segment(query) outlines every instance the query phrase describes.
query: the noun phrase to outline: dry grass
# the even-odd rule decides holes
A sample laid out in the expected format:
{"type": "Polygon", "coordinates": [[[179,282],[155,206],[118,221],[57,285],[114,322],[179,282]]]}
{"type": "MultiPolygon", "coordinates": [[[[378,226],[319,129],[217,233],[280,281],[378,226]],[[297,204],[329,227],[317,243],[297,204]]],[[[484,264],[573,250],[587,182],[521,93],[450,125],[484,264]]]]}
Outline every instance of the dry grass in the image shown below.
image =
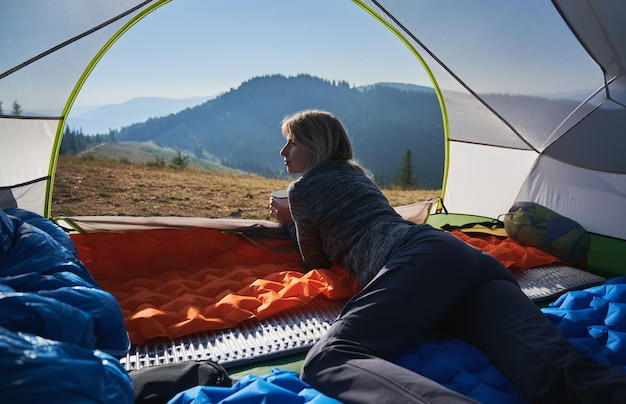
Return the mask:
{"type": "MultiPolygon", "coordinates": [[[[117,216],[177,216],[223,218],[236,216],[247,219],[268,219],[268,202],[271,191],[287,187],[289,181],[265,178],[254,175],[229,175],[189,170],[176,170],[168,168],[154,168],[141,164],[132,164],[111,160],[99,160],[75,158],[61,158],[58,165],[53,193],[52,216],[112,215],[117,216]]],[[[433,199],[441,195],[439,190],[382,190],[390,201],[395,206],[433,199]]]]}

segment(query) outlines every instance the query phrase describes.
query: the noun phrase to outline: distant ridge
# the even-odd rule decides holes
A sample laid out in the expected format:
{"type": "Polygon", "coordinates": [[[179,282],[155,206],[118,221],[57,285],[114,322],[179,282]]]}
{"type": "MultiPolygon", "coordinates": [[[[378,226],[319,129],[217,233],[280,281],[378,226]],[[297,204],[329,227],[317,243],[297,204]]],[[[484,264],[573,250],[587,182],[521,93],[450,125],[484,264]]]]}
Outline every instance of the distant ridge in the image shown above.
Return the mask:
{"type": "Polygon", "coordinates": [[[426,87],[388,83],[352,88],[347,82],[327,80],[304,74],[295,76],[271,75],[253,78],[211,100],[171,115],[124,127],[116,135],[116,139],[140,142],[150,141],[159,146],[183,150],[198,156],[209,154],[218,158],[223,166],[267,176],[286,176],[279,150],[284,143],[279,124],[286,115],[307,108],[325,109],[337,114],[347,127],[353,142],[358,159],[374,173],[377,181],[382,184],[393,181],[403,155],[410,148],[415,159],[419,187],[434,189],[441,187],[443,174],[444,146],[443,126],[438,101],[434,91],[426,87]]]}
{"type": "Polygon", "coordinates": [[[394,88],[405,91],[420,91],[428,93],[434,93],[434,89],[431,87],[424,86],[412,84],[403,83],[387,82],[382,82],[363,86],[356,87],[363,90],[369,90],[376,87],[384,86],[394,88]]]}
{"type": "Polygon", "coordinates": [[[216,96],[206,96],[180,99],[161,97],[138,97],[119,104],[113,104],[90,107],[78,107],[72,110],[66,124],[71,128],[79,130],[88,135],[108,133],[112,129],[118,129],[138,122],[142,122],[152,118],[156,118],[179,112],[187,108],[196,106],[216,96]]]}
{"type": "MultiPolygon", "coordinates": [[[[176,100],[153,98],[141,98],[119,105],[102,107],[97,111],[84,111],[79,116],[90,117],[97,113],[112,114],[117,110],[126,113],[129,120],[132,113],[143,114],[143,119],[113,130],[110,134],[118,141],[149,142],[159,147],[175,150],[233,169],[271,177],[287,176],[278,150],[285,144],[280,132],[279,122],[287,115],[306,108],[326,109],[336,114],[346,126],[355,149],[355,157],[375,175],[375,179],[381,186],[394,182],[401,161],[407,150],[411,151],[417,179],[417,187],[424,189],[440,189],[443,179],[445,150],[442,114],[437,96],[432,88],[418,85],[388,82],[352,88],[347,82],[323,79],[305,74],[288,77],[276,74],[253,78],[216,97],[176,100]]],[[[523,104],[526,109],[555,109],[555,116],[562,116],[564,111],[571,111],[573,101],[504,94],[484,94],[487,101],[497,98],[502,111],[514,110],[523,104]]],[[[473,120],[464,120],[463,115],[457,115],[454,122],[470,132],[480,130],[469,125],[473,120]]],[[[463,94],[451,92],[447,96],[447,103],[465,102],[463,94]]],[[[76,125],[77,120],[70,120],[69,126],[76,125]]],[[[102,134],[109,133],[108,128],[102,134]]]]}

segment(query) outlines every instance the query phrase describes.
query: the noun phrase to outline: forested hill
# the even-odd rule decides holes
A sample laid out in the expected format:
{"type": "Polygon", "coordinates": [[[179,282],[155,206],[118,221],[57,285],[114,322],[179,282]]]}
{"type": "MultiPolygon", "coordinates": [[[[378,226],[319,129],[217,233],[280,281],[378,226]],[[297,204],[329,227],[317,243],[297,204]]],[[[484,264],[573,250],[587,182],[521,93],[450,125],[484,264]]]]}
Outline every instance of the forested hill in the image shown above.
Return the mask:
{"type": "Polygon", "coordinates": [[[210,101],[165,117],[155,118],[120,129],[114,136],[121,141],[150,141],[159,145],[218,160],[226,166],[270,176],[284,175],[284,167],[279,151],[285,143],[280,131],[280,121],[287,115],[306,108],[318,108],[334,112],[344,123],[354,144],[356,158],[375,174],[377,182],[382,185],[392,181],[407,150],[412,154],[419,188],[438,189],[442,184],[444,153],[444,139],[441,114],[436,96],[432,89],[416,86],[381,84],[360,88],[351,87],[345,82],[336,82],[305,75],[290,77],[273,75],[254,78],[210,101]]]}

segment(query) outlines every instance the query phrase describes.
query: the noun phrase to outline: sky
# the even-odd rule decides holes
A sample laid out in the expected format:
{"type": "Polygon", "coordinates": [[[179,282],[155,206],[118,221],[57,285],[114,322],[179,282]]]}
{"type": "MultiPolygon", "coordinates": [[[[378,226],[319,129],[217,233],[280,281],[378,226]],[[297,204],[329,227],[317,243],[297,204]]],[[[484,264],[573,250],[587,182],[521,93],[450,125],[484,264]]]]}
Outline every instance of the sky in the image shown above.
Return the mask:
{"type": "Polygon", "coordinates": [[[179,98],[214,96],[237,87],[243,82],[257,76],[272,74],[291,76],[304,73],[330,80],[344,80],[355,86],[385,81],[430,85],[430,81],[416,57],[393,33],[351,1],[326,0],[306,1],[301,0],[243,1],[221,0],[173,0],[148,15],[124,34],[104,56],[89,76],[75,102],[75,106],[98,105],[123,102],[132,98],[148,96],[179,98]],[[118,77],[125,77],[122,84],[118,77]]]}

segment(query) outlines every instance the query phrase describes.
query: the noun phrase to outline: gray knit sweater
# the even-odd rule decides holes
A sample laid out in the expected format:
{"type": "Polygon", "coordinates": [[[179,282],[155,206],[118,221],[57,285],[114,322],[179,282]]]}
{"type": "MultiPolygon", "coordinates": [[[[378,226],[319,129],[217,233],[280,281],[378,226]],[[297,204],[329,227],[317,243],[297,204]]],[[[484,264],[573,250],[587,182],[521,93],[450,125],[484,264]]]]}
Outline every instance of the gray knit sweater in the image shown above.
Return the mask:
{"type": "Polygon", "coordinates": [[[382,268],[395,248],[412,232],[418,230],[419,226],[403,219],[396,212],[376,185],[367,177],[358,171],[349,162],[327,161],[316,165],[289,186],[289,201],[295,228],[296,237],[305,270],[323,267],[328,267],[333,263],[340,264],[354,275],[362,286],[366,285],[382,268]]]}

